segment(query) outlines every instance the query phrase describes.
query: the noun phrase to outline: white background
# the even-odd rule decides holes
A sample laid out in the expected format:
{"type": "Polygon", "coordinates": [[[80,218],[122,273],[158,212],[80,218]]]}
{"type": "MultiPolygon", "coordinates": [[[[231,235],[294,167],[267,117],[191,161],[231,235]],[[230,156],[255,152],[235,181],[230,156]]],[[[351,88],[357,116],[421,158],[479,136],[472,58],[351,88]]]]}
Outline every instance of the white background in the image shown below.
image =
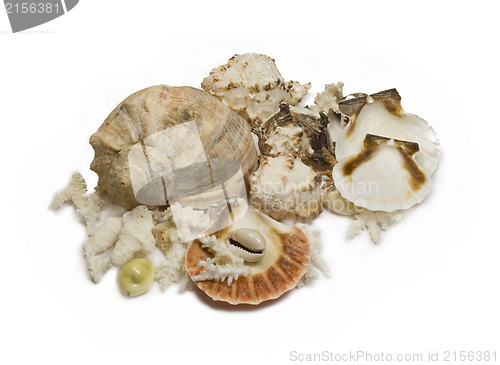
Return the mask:
{"type": "Polygon", "coordinates": [[[452,351],[496,351],[500,359],[498,199],[498,157],[499,119],[497,114],[500,59],[497,52],[499,28],[495,1],[453,2],[421,1],[404,6],[402,1],[256,1],[240,2],[84,0],[62,18],[21,33],[12,35],[6,14],[0,14],[0,88],[2,221],[0,363],[94,364],[203,363],[294,363],[291,352],[303,353],[367,351],[373,354],[404,354],[452,351]],[[310,100],[326,83],[344,81],[346,92],[375,92],[396,86],[402,96],[404,109],[430,121],[441,139],[443,156],[434,178],[434,190],[424,203],[404,214],[404,220],[383,234],[380,244],[372,244],[365,232],[352,241],[344,238],[350,220],[324,213],[314,224],[323,231],[324,258],[331,269],[331,279],[321,278],[311,286],[291,292],[275,303],[243,309],[214,304],[197,292],[178,293],[175,287],[163,293],[156,289],[144,296],[132,300],[122,297],[115,286],[115,271],[109,272],[98,286],[90,282],[82,260],[81,245],[86,235],[70,207],[57,213],[47,210],[53,194],[64,187],[73,171],[80,171],[93,187],[98,179],[88,168],[94,154],[87,140],[119,102],[136,90],[156,84],[198,86],[207,73],[236,53],[257,52],[273,56],[284,78],[313,83],[310,100]]]}

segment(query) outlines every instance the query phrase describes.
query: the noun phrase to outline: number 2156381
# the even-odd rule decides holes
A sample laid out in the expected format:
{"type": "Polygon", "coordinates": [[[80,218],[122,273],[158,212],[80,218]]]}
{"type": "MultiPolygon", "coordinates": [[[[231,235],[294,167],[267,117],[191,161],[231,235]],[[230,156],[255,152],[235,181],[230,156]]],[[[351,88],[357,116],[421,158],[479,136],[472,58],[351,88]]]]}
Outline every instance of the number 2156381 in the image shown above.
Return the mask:
{"type": "Polygon", "coordinates": [[[15,13],[16,14],[42,14],[44,13],[49,14],[54,13],[58,13],[62,10],[58,3],[52,4],[54,3],[45,3],[42,2],[38,3],[5,3],[7,14],[15,13]]]}
{"type": "Polygon", "coordinates": [[[481,361],[487,362],[489,361],[496,362],[497,358],[497,354],[496,351],[491,352],[489,351],[444,351],[444,356],[443,361],[459,362],[463,362],[468,361],[466,362],[481,361]]]}

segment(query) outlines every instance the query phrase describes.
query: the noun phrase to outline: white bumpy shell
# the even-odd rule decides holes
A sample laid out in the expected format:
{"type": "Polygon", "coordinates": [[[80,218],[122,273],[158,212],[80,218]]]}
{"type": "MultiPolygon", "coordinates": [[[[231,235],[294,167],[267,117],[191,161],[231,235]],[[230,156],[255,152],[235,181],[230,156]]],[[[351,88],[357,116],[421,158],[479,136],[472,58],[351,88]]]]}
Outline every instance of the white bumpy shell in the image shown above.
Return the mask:
{"type": "Polygon", "coordinates": [[[259,149],[262,155],[275,157],[289,153],[293,153],[305,163],[315,168],[322,169],[329,165],[328,158],[325,153],[329,156],[334,155],[333,147],[328,130],[329,121],[325,114],[315,112],[305,108],[294,107],[283,103],[279,106],[280,110],[270,118],[260,127],[253,129],[259,138],[259,149]]]}
{"type": "Polygon", "coordinates": [[[260,166],[250,178],[250,194],[252,205],[268,215],[274,219],[281,220],[289,214],[302,218],[307,219],[316,217],[322,211],[321,178],[311,167],[306,165],[298,158],[293,154],[289,153],[275,157],[261,156],[260,166]]]}
{"type": "Polygon", "coordinates": [[[218,98],[249,121],[253,125],[260,125],[277,112],[281,102],[291,105],[296,105],[311,87],[310,83],[302,85],[293,81],[285,81],[278,70],[273,59],[265,55],[252,53],[233,56],[226,64],[213,69],[201,84],[203,90],[218,98]]]}

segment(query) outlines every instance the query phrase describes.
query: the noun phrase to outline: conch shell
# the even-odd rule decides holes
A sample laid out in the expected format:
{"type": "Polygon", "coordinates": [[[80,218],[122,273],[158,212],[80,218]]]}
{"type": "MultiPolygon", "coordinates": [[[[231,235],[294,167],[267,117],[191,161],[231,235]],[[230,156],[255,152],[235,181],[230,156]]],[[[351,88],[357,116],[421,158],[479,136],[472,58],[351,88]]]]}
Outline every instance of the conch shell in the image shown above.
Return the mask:
{"type": "MultiPolygon", "coordinates": [[[[150,87],[130,95],[114,109],[98,130],[90,137],[90,142],[95,151],[95,157],[90,168],[99,175],[98,185],[104,189],[114,202],[130,209],[140,204],[153,205],[165,205],[175,198],[178,202],[184,194],[195,196],[193,201],[200,201],[196,197],[196,193],[203,193],[229,180],[234,187],[257,168],[257,154],[248,123],[232,110],[216,98],[200,90],[190,87],[173,87],[161,85],[150,87]]],[[[231,195],[237,195],[242,192],[240,187],[236,193],[231,195]]]]}

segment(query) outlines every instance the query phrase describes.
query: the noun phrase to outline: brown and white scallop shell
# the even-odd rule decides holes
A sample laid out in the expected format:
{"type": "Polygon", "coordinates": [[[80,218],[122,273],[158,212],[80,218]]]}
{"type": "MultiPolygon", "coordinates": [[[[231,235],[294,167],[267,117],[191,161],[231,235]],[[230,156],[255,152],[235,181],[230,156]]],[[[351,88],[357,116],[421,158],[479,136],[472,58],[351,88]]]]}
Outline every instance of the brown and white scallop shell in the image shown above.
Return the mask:
{"type": "Polygon", "coordinates": [[[358,206],[373,211],[392,212],[403,209],[408,209],[424,200],[431,190],[432,176],[437,167],[440,157],[440,142],[435,132],[429,123],[416,115],[405,112],[401,105],[401,98],[396,89],[390,89],[372,95],[360,94],[353,98],[345,99],[338,104],[344,117],[349,117],[349,122],[337,137],[335,151],[338,162],[332,170],[334,184],[341,196],[358,206]]]}
{"type": "MultiPolygon", "coordinates": [[[[90,142],[95,151],[95,157],[90,168],[99,175],[98,185],[104,189],[115,203],[131,208],[140,204],[155,205],[165,205],[157,202],[156,189],[146,191],[142,188],[164,170],[182,169],[184,178],[191,190],[204,191],[212,182],[209,176],[203,179],[197,172],[210,167],[210,161],[232,161],[241,167],[242,176],[248,176],[257,166],[257,154],[248,124],[245,120],[215,97],[193,87],[173,87],[161,85],[150,87],[130,95],[114,109],[101,126],[90,138],[90,142]],[[138,201],[138,193],[142,193],[145,201],[138,201]],[[138,163],[130,162],[131,156],[137,159],[138,163]],[[196,169],[189,168],[196,164],[200,166],[196,169]],[[164,134],[167,129],[170,134],[164,134]],[[133,181],[133,175],[138,178],[133,181]]],[[[177,180],[178,190],[184,187],[177,180]]],[[[156,180],[156,186],[161,186],[156,180]]]]}
{"type": "MultiPolygon", "coordinates": [[[[214,279],[194,282],[198,287],[214,300],[227,302],[231,304],[258,304],[264,301],[275,299],[296,286],[306,271],[310,260],[310,244],[304,232],[296,226],[287,226],[274,220],[250,207],[245,216],[232,226],[220,231],[216,235],[219,240],[224,240],[228,239],[230,232],[243,228],[249,228],[260,232],[266,241],[266,247],[264,257],[257,262],[244,262],[250,269],[250,274],[245,277],[239,277],[229,285],[223,281],[214,279]]],[[[195,276],[205,269],[198,263],[213,256],[204,248],[199,240],[194,240],[187,250],[186,257],[186,269],[191,278],[195,276]]]]}

